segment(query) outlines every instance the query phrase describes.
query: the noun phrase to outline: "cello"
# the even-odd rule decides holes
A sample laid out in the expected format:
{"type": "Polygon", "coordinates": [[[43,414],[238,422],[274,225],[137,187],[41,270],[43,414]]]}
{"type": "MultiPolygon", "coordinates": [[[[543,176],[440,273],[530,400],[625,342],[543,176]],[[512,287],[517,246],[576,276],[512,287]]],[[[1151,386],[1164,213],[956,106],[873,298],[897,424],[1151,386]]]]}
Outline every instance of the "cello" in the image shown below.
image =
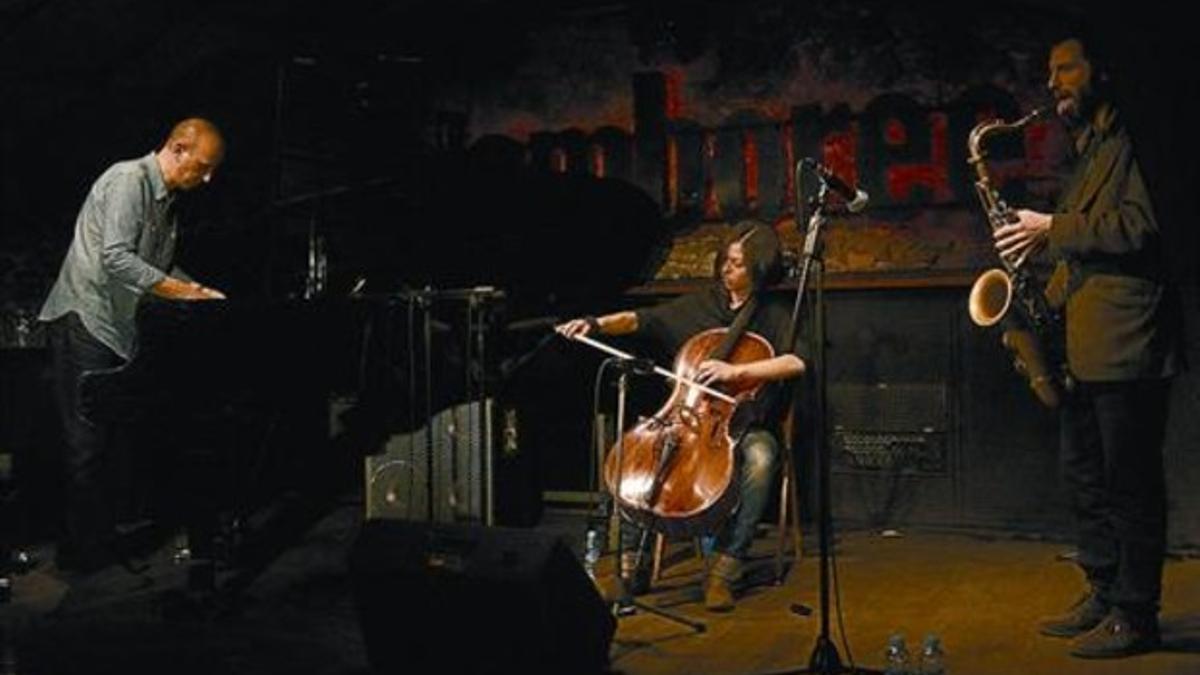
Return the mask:
{"type": "MultiPolygon", "coordinates": [[[[700,363],[711,358],[738,365],[774,357],[773,346],[759,334],[730,327],[705,330],[688,339],[678,352],[671,372],[656,366],[655,371],[675,382],[671,395],[654,415],[641,419],[607,454],[603,473],[606,485],[623,512],[637,524],[673,536],[693,536],[709,530],[730,514],[738,500],[737,462],[734,451],[744,432],[758,418],[764,381],[749,380],[713,386],[701,384],[694,379],[700,363]],[[734,340],[730,332],[741,332],[734,340]]],[[[585,336],[572,338],[623,358],[633,358],[585,336]]]]}

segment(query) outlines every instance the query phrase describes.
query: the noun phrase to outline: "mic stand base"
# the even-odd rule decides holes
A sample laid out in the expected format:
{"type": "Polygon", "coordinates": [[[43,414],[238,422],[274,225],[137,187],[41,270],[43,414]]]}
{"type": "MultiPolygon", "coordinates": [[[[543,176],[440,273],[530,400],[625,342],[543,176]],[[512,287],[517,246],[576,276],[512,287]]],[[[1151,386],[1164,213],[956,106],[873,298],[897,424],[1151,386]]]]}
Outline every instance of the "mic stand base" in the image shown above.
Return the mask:
{"type": "MultiPolygon", "coordinates": [[[[635,599],[630,590],[623,574],[622,552],[618,549],[614,573],[619,596],[611,604],[611,609],[614,616],[619,619],[635,615],[639,610],[677,623],[686,626],[698,634],[706,633],[707,628],[705,623],[687,618],[653,605],[635,599]]],[[[643,546],[649,530],[643,529],[638,551],[644,550],[643,546]]]]}
{"type": "Polygon", "coordinates": [[[788,671],[782,671],[772,675],[798,675],[802,674],[821,675],[883,675],[882,671],[864,668],[848,667],[843,664],[835,644],[826,635],[818,635],[817,640],[810,658],[808,667],[804,669],[788,671]]]}
{"type": "MultiPolygon", "coordinates": [[[[618,597],[613,603],[613,613],[618,619],[634,615],[639,610],[661,617],[688,627],[698,634],[706,632],[706,623],[695,621],[652,605],[636,600],[631,593],[625,579],[622,551],[618,550],[615,571],[618,597]]],[[[639,541],[637,558],[634,567],[640,566],[642,553],[645,549],[645,544],[649,533],[649,529],[643,528],[639,541]]],[[[619,508],[614,501],[613,508],[619,508]]]]}
{"type": "Polygon", "coordinates": [[[613,614],[619,619],[638,614],[639,610],[686,626],[698,634],[706,633],[707,628],[705,623],[686,618],[650,604],[632,598],[618,600],[613,603],[613,614]]]}
{"type": "Polygon", "coordinates": [[[846,670],[841,661],[840,655],[835,645],[827,636],[819,635],[810,658],[808,672],[817,673],[841,673],[846,670]]]}

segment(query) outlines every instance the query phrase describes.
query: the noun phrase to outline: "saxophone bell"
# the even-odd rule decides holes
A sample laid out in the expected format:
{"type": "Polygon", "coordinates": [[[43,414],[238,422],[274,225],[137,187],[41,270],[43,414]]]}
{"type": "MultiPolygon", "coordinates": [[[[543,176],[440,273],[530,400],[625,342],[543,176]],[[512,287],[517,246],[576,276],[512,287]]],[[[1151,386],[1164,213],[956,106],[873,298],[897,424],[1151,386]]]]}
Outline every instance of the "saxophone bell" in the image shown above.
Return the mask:
{"type": "Polygon", "coordinates": [[[998,268],[993,268],[980,275],[972,286],[968,300],[968,313],[973,322],[980,327],[990,327],[1000,322],[1007,313],[1011,305],[1013,294],[1012,280],[1008,273],[998,268]]]}

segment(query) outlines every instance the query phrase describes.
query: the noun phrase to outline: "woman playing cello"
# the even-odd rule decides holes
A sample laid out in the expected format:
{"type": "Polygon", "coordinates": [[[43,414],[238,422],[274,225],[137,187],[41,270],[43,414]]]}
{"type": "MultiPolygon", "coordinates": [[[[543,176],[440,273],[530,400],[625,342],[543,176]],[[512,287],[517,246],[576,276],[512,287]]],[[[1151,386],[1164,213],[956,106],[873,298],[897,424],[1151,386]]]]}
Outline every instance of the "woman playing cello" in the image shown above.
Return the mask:
{"type": "MultiPolygon", "coordinates": [[[[773,229],[763,224],[743,222],[717,257],[715,268],[716,284],[654,307],[570,320],[555,329],[566,337],[642,334],[679,353],[676,369],[701,384],[730,391],[747,391],[753,384],[771,391],[775,383],[803,375],[806,366],[788,344],[792,306],[783,298],[771,297],[762,291],[778,276],[780,268],[780,243],[773,229]],[[696,358],[696,340],[716,335],[706,343],[714,346],[696,358]],[[733,333],[732,344],[716,347],[725,332],[733,333]],[[680,366],[690,352],[694,361],[690,366],[680,366]]],[[[719,524],[704,585],[705,606],[712,611],[728,611],[734,608],[733,590],[765,504],[781,446],[776,434],[782,410],[782,396],[774,396],[775,402],[747,428],[732,432],[727,420],[719,427],[730,436],[735,465],[733,512],[719,524]]],[[[649,556],[634,548],[646,545],[647,538],[625,526],[622,533],[622,569],[627,585],[634,594],[645,593],[649,586],[649,556]]],[[[696,426],[692,421],[678,426],[696,426]]],[[[656,419],[651,424],[664,424],[656,419]]]]}

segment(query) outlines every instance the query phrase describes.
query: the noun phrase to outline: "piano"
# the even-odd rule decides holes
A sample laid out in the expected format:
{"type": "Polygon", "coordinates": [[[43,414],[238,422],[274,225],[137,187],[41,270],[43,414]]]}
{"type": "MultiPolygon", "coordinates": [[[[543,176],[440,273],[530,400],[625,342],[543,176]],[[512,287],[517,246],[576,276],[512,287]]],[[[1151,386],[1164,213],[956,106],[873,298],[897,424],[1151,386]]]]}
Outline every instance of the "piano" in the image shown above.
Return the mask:
{"type": "Polygon", "coordinates": [[[81,384],[81,407],[88,419],[120,426],[136,437],[144,462],[142,471],[159,491],[157,520],[186,530],[190,552],[189,591],[213,593],[217,563],[227,563],[241,572],[220,591],[245,586],[349,490],[361,487],[364,456],[384,451],[392,438],[427,427],[427,415],[495,386],[503,346],[488,340],[487,382],[481,385],[477,377],[485,368],[464,351],[482,350],[481,337],[464,342],[463,310],[472,305],[472,325],[495,325],[503,293],[471,290],[462,298],[450,290],[303,301],[145,301],[136,315],[138,346],[132,359],[119,367],[84,373],[81,384]],[[331,420],[331,398],[346,395],[354,400],[353,419],[331,420]],[[268,525],[245,529],[264,512],[281,514],[268,525]],[[432,307],[426,324],[421,307],[432,307]],[[346,430],[333,437],[334,425],[346,430]]]}
{"type": "Polygon", "coordinates": [[[190,559],[188,591],[210,592],[216,589],[216,562],[235,562],[251,576],[261,571],[305,522],[293,522],[276,531],[249,534],[242,529],[252,512],[292,501],[315,522],[329,502],[359,474],[361,457],[332,451],[329,436],[329,400],[334,393],[361,393],[387,371],[372,363],[371,333],[388,311],[387,303],[343,298],[317,301],[146,301],[137,312],[138,346],[133,358],[120,367],[84,373],[80,386],[81,408],[90,420],[121,426],[133,439],[139,467],[158,492],[156,520],[187,531],[190,559]]]}

